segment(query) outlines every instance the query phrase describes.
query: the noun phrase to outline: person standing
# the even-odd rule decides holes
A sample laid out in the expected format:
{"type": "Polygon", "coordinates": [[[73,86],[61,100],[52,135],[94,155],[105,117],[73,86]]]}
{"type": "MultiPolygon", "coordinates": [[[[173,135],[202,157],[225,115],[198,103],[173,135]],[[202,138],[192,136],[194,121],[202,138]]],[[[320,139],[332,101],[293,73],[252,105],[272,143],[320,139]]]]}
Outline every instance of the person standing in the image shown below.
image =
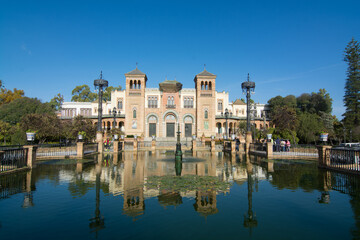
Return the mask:
{"type": "Polygon", "coordinates": [[[290,140],[286,140],[286,151],[289,152],[290,151],[290,147],[291,145],[290,140]]]}
{"type": "Polygon", "coordinates": [[[281,140],[280,144],[281,148],[281,151],[285,152],[285,140],[281,140]]]}

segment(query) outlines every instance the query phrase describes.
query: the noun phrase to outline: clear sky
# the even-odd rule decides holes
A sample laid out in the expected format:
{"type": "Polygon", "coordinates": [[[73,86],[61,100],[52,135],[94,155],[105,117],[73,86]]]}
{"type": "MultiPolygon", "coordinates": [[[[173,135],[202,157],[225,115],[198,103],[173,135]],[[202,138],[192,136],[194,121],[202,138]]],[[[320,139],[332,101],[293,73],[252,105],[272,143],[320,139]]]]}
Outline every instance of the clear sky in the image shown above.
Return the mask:
{"type": "Polygon", "coordinates": [[[205,64],[208,71],[217,75],[216,90],[229,92],[231,100],[244,97],[241,90],[241,83],[246,80],[248,72],[257,86],[253,97],[256,102],[265,103],[271,98],[278,95],[285,96],[291,94],[298,96],[302,93],[316,92],[321,88],[325,88],[333,99],[333,113],[342,119],[344,89],[347,64],[343,61],[344,49],[352,37],[360,42],[360,0],[319,1],[315,0],[251,1],[198,1],[194,0],[168,1],[129,1],[56,0],[36,1],[0,0],[0,78],[7,88],[23,89],[26,96],[39,98],[43,101],[48,101],[58,93],[64,94],[65,101],[70,101],[72,89],[77,85],[88,84],[93,91],[93,80],[98,78],[101,70],[111,86],[125,85],[125,73],[133,70],[138,62],[138,68],[148,75],[147,87],[155,87],[166,78],[179,80],[185,88],[193,88],[195,75],[203,70],[205,64]]]}

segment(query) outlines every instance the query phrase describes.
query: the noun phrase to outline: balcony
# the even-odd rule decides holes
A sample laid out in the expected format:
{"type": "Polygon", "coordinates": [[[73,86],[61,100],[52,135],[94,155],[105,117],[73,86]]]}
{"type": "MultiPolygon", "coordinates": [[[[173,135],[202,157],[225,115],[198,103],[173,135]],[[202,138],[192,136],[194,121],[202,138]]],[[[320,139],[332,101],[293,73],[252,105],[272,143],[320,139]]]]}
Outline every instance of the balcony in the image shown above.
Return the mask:
{"type": "Polygon", "coordinates": [[[171,104],[171,105],[168,104],[167,103],[166,108],[171,109],[175,109],[176,107],[176,105],[175,104],[171,104]]]}

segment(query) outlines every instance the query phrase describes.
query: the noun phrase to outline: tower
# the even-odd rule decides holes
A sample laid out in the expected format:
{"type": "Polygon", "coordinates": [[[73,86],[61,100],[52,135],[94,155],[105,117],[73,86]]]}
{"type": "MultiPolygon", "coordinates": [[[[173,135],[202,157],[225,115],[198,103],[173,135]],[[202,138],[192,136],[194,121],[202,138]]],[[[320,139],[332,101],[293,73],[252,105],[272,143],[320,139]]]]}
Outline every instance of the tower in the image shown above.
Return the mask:
{"type": "Polygon", "coordinates": [[[125,113],[125,127],[127,135],[135,135],[140,136],[144,133],[145,125],[145,90],[147,78],[146,74],[142,72],[136,67],[134,70],[125,74],[126,80],[126,90],[125,113]]]}
{"type": "Polygon", "coordinates": [[[216,106],[215,85],[216,75],[209,72],[204,68],[204,71],[196,75],[194,79],[196,92],[196,130],[198,138],[204,134],[206,137],[210,137],[211,135],[215,135],[215,122],[216,106]]]}

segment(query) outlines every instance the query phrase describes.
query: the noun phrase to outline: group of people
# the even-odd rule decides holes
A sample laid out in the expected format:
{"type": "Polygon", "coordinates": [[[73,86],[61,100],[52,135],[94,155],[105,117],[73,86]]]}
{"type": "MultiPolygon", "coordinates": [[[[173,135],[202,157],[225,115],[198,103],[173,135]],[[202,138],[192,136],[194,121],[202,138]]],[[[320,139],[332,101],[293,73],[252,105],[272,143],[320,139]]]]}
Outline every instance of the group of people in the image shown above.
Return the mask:
{"type": "Polygon", "coordinates": [[[290,140],[286,139],[281,139],[277,138],[274,143],[273,146],[273,151],[280,152],[289,152],[290,150],[291,145],[290,140]]]}
{"type": "Polygon", "coordinates": [[[104,144],[105,150],[110,150],[110,146],[111,142],[110,143],[109,138],[108,138],[104,140],[104,144]]]}

